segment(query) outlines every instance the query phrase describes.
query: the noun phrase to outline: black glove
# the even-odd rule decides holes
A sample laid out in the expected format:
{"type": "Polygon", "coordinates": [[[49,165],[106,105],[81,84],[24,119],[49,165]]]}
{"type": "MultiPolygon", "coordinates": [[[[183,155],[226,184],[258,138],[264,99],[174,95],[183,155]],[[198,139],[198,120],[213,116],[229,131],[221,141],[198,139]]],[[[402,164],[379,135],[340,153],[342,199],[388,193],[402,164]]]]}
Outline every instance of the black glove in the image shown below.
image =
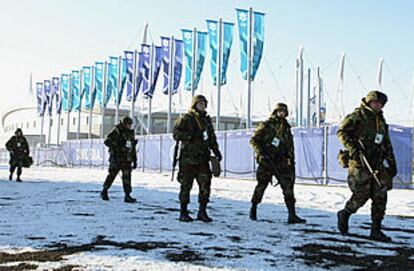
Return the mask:
{"type": "Polygon", "coordinates": [[[387,173],[391,176],[389,177],[393,177],[391,178],[395,177],[397,174],[397,168],[395,163],[389,163],[389,167],[387,168],[386,169],[387,173]]]}
{"type": "Polygon", "coordinates": [[[135,159],[132,163],[132,168],[135,169],[137,168],[137,162],[135,159]]]}
{"type": "Polygon", "coordinates": [[[222,155],[220,151],[218,150],[220,149],[214,149],[213,152],[216,158],[220,161],[222,160],[222,155]]]}

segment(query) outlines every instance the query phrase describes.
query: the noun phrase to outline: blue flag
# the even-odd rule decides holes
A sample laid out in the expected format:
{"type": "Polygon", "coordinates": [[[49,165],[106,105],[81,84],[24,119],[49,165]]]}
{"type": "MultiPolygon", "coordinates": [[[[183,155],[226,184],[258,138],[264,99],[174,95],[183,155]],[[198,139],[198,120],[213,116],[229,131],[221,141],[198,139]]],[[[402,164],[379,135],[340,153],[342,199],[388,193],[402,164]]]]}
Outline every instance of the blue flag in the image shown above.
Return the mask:
{"type": "Polygon", "coordinates": [[[145,96],[150,90],[150,81],[149,83],[150,77],[150,71],[151,51],[151,46],[146,44],[142,44],[141,46],[141,50],[143,54],[142,59],[142,66],[140,70],[141,71],[142,81],[142,92],[145,96]]]}
{"type": "Polygon", "coordinates": [[[121,103],[122,99],[123,92],[127,82],[127,66],[126,62],[127,62],[126,58],[122,58],[122,63],[121,80],[121,85],[118,93],[118,97],[116,100],[118,103],[119,104],[121,103]]]}
{"type": "Polygon", "coordinates": [[[83,66],[82,79],[82,83],[80,99],[81,103],[83,101],[83,97],[85,97],[85,101],[84,108],[89,109],[90,107],[91,88],[92,78],[92,67],[88,66],[84,67],[83,66]]]}
{"type": "Polygon", "coordinates": [[[183,41],[181,40],[175,40],[175,50],[174,69],[174,73],[173,90],[173,94],[177,92],[180,82],[182,72],[183,62],[183,41]]]}
{"type": "Polygon", "coordinates": [[[72,110],[71,109],[69,103],[70,103],[69,98],[69,78],[68,74],[62,74],[61,78],[62,90],[62,105],[63,111],[67,112],[72,110]]]}
{"type": "Polygon", "coordinates": [[[136,87],[134,95],[134,101],[137,99],[139,92],[143,79],[143,74],[144,59],[145,57],[143,52],[139,52],[138,55],[138,69],[136,83],[136,87]]]}
{"type": "Polygon", "coordinates": [[[108,103],[113,93],[114,99],[116,103],[116,97],[118,94],[118,82],[119,64],[118,57],[115,57],[111,56],[108,65],[108,72],[107,79],[108,77],[107,87],[106,98],[105,103],[108,103]]]}
{"type": "Polygon", "coordinates": [[[51,81],[49,80],[44,80],[44,101],[45,105],[48,110],[47,110],[49,115],[53,114],[52,113],[52,103],[53,95],[51,87],[51,81]]]}
{"type": "Polygon", "coordinates": [[[71,94],[72,100],[71,104],[72,106],[71,110],[78,111],[80,110],[80,72],[78,71],[72,71],[71,90],[71,94]]]}
{"type": "Polygon", "coordinates": [[[157,81],[159,75],[160,69],[162,62],[162,48],[157,46],[155,48],[155,56],[154,61],[153,74],[151,88],[149,92],[148,91],[147,96],[152,97],[153,97],[157,81]]]}
{"type": "Polygon", "coordinates": [[[214,86],[215,84],[216,86],[217,78],[217,72],[218,52],[218,44],[219,40],[218,33],[218,22],[214,20],[207,20],[207,26],[209,38],[209,43],[211,58],[210,66],[211,70],[211,74],[214,86]]]}
{"type": "Polygon", "coordinates": [[[253,50],[252,69],[252,73],[251,75],[253,81],[255,77],[259,67],[263,52],[264,38],[264,13],[254,12],[253,15],[254,20],[253,39],[253,50]]]}
{"type": "Polygon", "coordinates": [[[194,89],[197,89],[201,76],[203,69],[205,58],[206,52],[207,32],[197,32],[197,47],[196,58],[195,79],[195,85],[194,89]]]}
{"type": "Polygon", "coordinates": [[[227,70],[229,62],[230,54],[233,40],[234,24],[232,23],[224,22],[223,25],[223,54],[221,72],[221,85],[223,85],[227,83],[227,70]]]}
{"type": "Polygon", "coordinates": [[[191,85],[192,79],[192,70],[193,42],[193,31],[191,30],[186,29],[182,29],[182,33],[184,50],[184,54],[186,61],[185,70],[184,89],[190,91],[191,91],[192,87],[191,85]]]}
{"type": "Polygon", "coordinates": [[[248,10],[236,9],[237,13],[238,25],[239,30],[240,46],[240,69],[242,74],[242,78],[246,80],[247,80],[248,57],[248,23],[249,19],[248,10]]]}
{"type": "Polygon", "coordinates": [[[61,113],[62,103],[62,99],[60,91],[60,81],[59,77],[53,77],[52,80],[52,91],[54,94],[55,101],[56,113],[59,114],[61,113]]]}
{"type": "Polygon", "coordinates": [[[124,51],[125,61],[126,77],[126,92],[127,100],[130,101],[132,100],[133,92],[133,87],[135,60],[135,53],[131,51],[124,51]]]}
{"type": "Polygon", "coordinates": [[[166,37],[161,37],[162,54],[163,72],[164,81],[163,82],[163,93],[167,95],[168,95],[169,83],[169,73],[170,53],[170,38],[166,37]]]}
{"type": "MultiPolygon", "coordinates": [[[[95,62],[95,92],[98,99],[99,105],[102,109],[103,101],[103,85],[104,69],[104,65],[106,65],[102,62],[95,62]]],[[[94,105],[94,104],[92,101],[92,109],[94,105]]],[[[105,107],[106,103],[106,101],[104,105],[105,107]]]]}
{"type": "Polygon", "coordinates": [[[45,107],[44,98],[43,83],[36,83],[36,88],[37,112],[40,117],[44,116],[45,107]]]}

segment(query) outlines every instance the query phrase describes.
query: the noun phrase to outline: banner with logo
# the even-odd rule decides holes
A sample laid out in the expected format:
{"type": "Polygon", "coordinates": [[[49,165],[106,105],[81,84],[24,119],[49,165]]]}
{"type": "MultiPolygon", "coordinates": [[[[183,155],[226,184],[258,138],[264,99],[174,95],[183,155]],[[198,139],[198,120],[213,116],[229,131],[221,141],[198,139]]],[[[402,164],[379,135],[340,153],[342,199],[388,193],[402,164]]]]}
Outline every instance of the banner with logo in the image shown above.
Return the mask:
{"type": "MultiPolygon", "coordinates": [[[[105,64],[102,62],[95,62],[95,75],[94,73],[95,79],[94,77],[95,83],[95,92],[98,99],[99,106],[102,108],[103,102],[103,88],[104,68],[105,64]]],[[[94,107],[94,103],[91,104],[92,108],[94,107]]],[[[106,105],[106,101],[104,105],[105,107],[106,105]]]]}
{"type": "Polygon", "coordinates": [[[56,110],[56,114],[60,114],[61,113],[62,105],[62,99],[60,91],[60,78],[58,77],[53,77],[52,80],[52,91],[54,94],[55,104],[56,110]]]}
{"type": "Polygon", "coordinates": [[[72,107],[71,109],[75,111],[79,111],[80,109],[80,71],[72,71],[71,86],[71,93],[72,101],[71,103],[72,107]]]}

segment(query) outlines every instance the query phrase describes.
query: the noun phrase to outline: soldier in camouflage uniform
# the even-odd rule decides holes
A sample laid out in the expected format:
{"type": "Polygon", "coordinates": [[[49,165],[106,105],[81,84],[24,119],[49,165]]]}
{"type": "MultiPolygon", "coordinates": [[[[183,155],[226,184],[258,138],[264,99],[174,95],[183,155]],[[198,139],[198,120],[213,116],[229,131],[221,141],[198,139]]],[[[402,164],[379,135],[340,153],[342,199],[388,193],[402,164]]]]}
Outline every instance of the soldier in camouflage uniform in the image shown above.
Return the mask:
{"type": "Polygon", "coordinates": [[[103,185],[103,189],[101,192],[102,199],[107,201],[109,200],[108,191],[117,175],[122,170],[122,176],[123,188],[125,195],[124,202],[129,203],[135,203],[136,199],[132,198],[130,194],[132,192],[131,181],[131,171],[136,168],[137,164],[136,147],[137,141],[135,138],[135,133],[132,127],[133,120],[129,117],[124,117],[121,122],[112,129],[106,137],[104,143],[109,149],[110,156],[109,161],[110,162],[109,169],[109,173],[103,185]]]}
{"type": "Polygon", "coordinates": [[[191,222],[193,219],[189,216],[187,207],[190,200],[190,192],[195,178],[199,186],[199,209],[197,219],[207,222],[213,221],[206,213],[207,202],[209,202],[212,174],[209,165],[211,150],[220,161],[222,158],[219,148],[211,119],[205,110],[207,106],[207,99],[202,95],[197,95],[193,97],[191,108],[189,111],[177,120],[174,129],[173,136],[176,141],[181,141],[179,160],[178,182],[181,183],[179,197],[181,210],[179,220],[183,222],[191,222]]]}
{"type": "Polygon", "coordinates": [[[307,221],[297,216],[295,210],[294,184],[295,180],[295,167],[294,144],[290,126],[286,119],[288,115],[288,109],[286,104],[282,103],[277,103],[276,107],[269,118],[269,119],[261,123],[252,136],[250,142],[257,156],[258,167],[257,174],[257,183],[251,200],[250,219],[257,220],[257,206],[262,200],[263,196],[268,184],[272,182],[272,175],[277,178],[283,191],[284,198],[288,211],[288,224],[299,223],[304,223],[307,221]],[[278,172],[274,172],[268,162],[273,162],[278,172]]]}
{"type": "Polygon", "coordinates": [[[340,141],[349,152],[348,184],[353,194],[346,204],[344,209],[338,212],[338,228],[342,234],[348,234],[348,224],[350,216],[366,203],[368,199],[372,199],[371,212],[372,223],[370,236],[372,239],[384,241],[391,241],[391,238],[385,235],[381,230],[381,222],[384,216],[387,200],[387,190],[392,189],[392,179],[397,173],[397,167],[388,131],[388,127],[383,116],[382,109],[387,101],[387,96],[383,93],[379,91],[371,91],[362,101],[360,107],[356,108],[354,112],[345,117],[339,128],[337,134],[340,141]],[[364,154],[366,158],[373,170],[378,172],[378,176],[383,188],[379,187],[362,158],[364,154]],[[384,159],[387,163],[387,166],[384,165],[384,159]]]}
{"type": "Polygon", "coordinates": [[[22,131],[19,127],[15,132],[15,135],[8,140],[6,144],[6,148],[10,153],[10,162],[9,160],[10,167],[10,171],[9,180],[12,180],[14,171],[17,167],[17,177],[16,182],[22,182],[20,177],[22,173],[22,168],[24,164],[24,160],[29,156],[29,147],[28,143],[26,139],[23,135],[22,131]]]}

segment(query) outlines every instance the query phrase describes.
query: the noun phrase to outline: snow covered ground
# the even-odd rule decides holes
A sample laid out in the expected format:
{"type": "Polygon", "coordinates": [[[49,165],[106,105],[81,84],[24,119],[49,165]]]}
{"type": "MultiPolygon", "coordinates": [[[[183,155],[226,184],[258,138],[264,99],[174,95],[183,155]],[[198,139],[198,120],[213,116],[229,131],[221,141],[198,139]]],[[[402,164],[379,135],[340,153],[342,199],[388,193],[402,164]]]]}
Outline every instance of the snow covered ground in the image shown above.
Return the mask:
{"type": "MultiPolygon", "coordinates": [[[[287,225],[286,220],[287,215],[280,188],[269,187],[258,210],[258,221],[254,222],[248,219],[251,195],[255,185],[252,181],[229,179],[213,179],[211,201],[208,212],[215,222],[206,224],[198,221],[191,223],[179,223],[178,182],[171,182],[168,174],[133,172],[133,196],[139,200],[137,204],[124,204],[121,182],[119,176],[110,191],[110,202],[102,202],[99,195],[107,170],[82,168],[50,168],[34,167],[23,172],[23,183],[9,182],[7,166],[0,166],[0,271],[13,267],[17,270],[39,269],[77,270],[246,270],[414,270],[414,190],[394,190],[390,192],[386,218],[384,222],[385,232],[393,238],[393,243],[383,243],[369,240],[370,218],[370,202],[351,218],[350,236],[341,236],[336,229],[336,212],[343,207],[350,194],[348,188],[297,185],[295,189],[299,214],[308,220],[307,225],[287,225]]],[[[192,216],[196,216],[198,188],[195,183],[190,208],[192,216]]]]}

